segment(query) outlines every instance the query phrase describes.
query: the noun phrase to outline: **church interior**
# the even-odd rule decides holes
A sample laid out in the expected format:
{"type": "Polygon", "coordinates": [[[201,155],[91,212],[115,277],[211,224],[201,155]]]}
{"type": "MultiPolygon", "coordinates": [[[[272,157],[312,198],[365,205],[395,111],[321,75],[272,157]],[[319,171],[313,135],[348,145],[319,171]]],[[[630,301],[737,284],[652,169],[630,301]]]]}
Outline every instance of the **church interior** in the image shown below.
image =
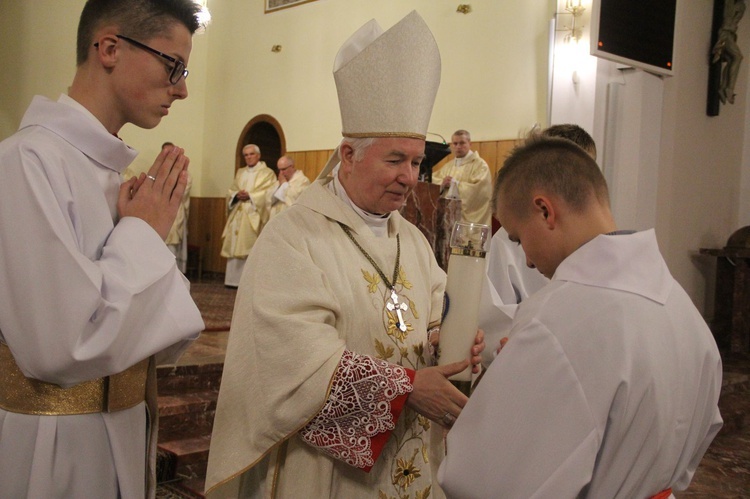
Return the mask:
{"type": "MultiPolygon", "coordinates": [[[[186,148],[192,179],[187,227],[187,274],[207,328],[177,364],[158,367],[160,413],[159,498],[202,497],[209,440],[236,290],[223,286],[226,259],[221,256],[222,234],[227,218],[226,194],[237,169],[245,165],[241,149],[248,143],[260,146],[262,160],[275,170],[277,159],[286,154],[311,182],[321,171],[341,138],[338,103],[331,69],[337,49],[351,32],[372,18],[388,27],[415,9],[432,29],[441,52],[442,73],[427,140],[444,145],[456,129],[470,130],[472,147],[487,163],[494,177],[506,156],[530,129],[560,123],[576,123],[593,135],[599,150],[598,162],[610,186],[613,213],[620,227],[637,230],[653,228],[670,272],[684,288],[715,334],[725,366],[720,406],[725,426],[709,449],[688,491],[674,494],[679,498],[750,498],[750,125],[750,65],[742,62],[731,100],[718,103],[710,88],[714,6],[724,0],[676,0],[671,69],[661,73],[591,54],[592,28],[598,27],[593,12],[601,0],[577,0],[581,10],[570,9],[571,0],[471,0],[467,3],[445,0],[202,0],[211,20],[194,38],[187,83],[190,98],[177,103],[154,131],[127,125],[119,136],[140,152],[133,167],[145,172],[165,140],[186,148]]],[[[75,71],[74,39],[83,0],[36,0],[32,2],[2,1],[0,8],[0,56],[7,70],[1,73],[0,141],[13,134],[34,94],[55,98],[65,91],[75,71]]],[[[742,21],[737,31],[737,43],[744,54],[750,54],[750,20],[742,21]]],[[[433,214],[425,232],[438,232],[433,214]]],[[[435,170],[451,159],[450,154],[436,163],[435,170]]],[[[644,35],[635,29],[632,38],[644,35]]]]}

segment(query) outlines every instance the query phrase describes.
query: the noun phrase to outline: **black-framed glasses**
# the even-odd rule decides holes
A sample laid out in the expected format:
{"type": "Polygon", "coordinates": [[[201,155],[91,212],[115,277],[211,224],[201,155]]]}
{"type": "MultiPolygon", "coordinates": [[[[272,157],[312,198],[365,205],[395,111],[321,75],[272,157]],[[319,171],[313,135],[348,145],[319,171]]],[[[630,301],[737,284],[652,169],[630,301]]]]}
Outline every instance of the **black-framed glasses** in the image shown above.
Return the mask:
{"type": "MultiPolygon", "coordinates": [[[[168,61],[174,65],[169,76],[169,80],[172,85],[176,85],[183,78],[187,78],[189,72],[183,62],[161,52],[133,39],[123,35],[118,34],[116,37],[126,41],[131,44],[137,47],[150,52],[168,61]]],[[[98,46],[97,42],[94,46],[98,46]]]]}

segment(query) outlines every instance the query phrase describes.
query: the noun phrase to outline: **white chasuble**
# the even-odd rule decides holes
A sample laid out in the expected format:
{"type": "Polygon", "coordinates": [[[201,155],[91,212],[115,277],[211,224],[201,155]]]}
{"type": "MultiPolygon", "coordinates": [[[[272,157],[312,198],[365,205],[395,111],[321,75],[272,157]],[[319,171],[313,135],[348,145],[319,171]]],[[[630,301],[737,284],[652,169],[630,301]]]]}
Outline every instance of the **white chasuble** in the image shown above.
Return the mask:
{"type": "Polygon", "coordinates": [[[474,150],[460,161],[455,159],[447,163],[432,175],[432,183],[441,184],[444,178],[449,176],[458,181],[459,194],[462,202],[462,221],[491,225],[492,208],[490,199],[492,194],[492,176],[487,164],[474,150]]]}
{"type": "Polygon", "coordinates": [[[227,203],[229,212],[227,221],[222,235],[223,241],[221,256],[227,258],[246,258],[252,248],[268,218],[267,199],[267,192],[275,185],[276,177],[272,170],[266,166],[264,162],[260,161],[252,168],[246,166],[238,169],[227,196],[227,203]],[[236,199],[236,194],[243,190],[249,193],[250,199],[244,202],[236,199]]]}
{"type": "Polygon", "coordinates": [[[428,350],[427,329],[440,321],[445,279],[423,234],[394,211],[389,220],[387,237],[376,237],[362,219],[337,196],[323,186],[326,180],[314,182],[293,205],[268,223],[247,262],[256,270],[244,274],[238,292],[211,445],[206,488],[221,484],[214,497],[370,497],[443,497],[433,478],[443,454],[441,428],[402,405],[411,388],[413,371],[433,364],[428,350]],[[399,267],[393,291],[386,285],[375,268],[339,226],[343,223],[390,282],[397,258],[397,233],[400,241],[399,267]]]}

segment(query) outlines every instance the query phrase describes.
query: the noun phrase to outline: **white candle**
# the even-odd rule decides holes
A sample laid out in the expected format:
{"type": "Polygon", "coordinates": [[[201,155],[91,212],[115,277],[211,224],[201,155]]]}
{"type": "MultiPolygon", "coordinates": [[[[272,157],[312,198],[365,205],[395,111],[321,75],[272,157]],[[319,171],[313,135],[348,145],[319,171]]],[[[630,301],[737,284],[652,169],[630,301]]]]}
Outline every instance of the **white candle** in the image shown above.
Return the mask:
{"type": "MultiPolygon", "coordinates": [[[[439,365],[444,365],[470,358],[478,323],[478,313],[482,284],[485,272],[485,262],[486,246],[490,236],[490,227],[480,224],[470,224],[457,222],[451,241],[452,252],[448,264],[448,272],[446,288],[446,310],[440,330],[439,352],[440,350],[439,365]]],[[[469,367],[463,371],[448,378],[453,381],[471,381],[471,368],[469,367]]]]}

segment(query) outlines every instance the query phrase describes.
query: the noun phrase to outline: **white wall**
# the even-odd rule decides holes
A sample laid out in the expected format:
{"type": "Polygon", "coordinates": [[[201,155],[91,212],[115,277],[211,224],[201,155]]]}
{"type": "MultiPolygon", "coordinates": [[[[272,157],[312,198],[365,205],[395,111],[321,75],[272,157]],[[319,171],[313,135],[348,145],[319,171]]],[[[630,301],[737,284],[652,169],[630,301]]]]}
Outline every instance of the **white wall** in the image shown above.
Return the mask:
{"type": "MultiPolygon", "coordinates": [[[[708,68],[713,0],[678,0],[675,33],[674,76],[662,78],[637,70],[620,70],[613,62],[598,60],[596,72],[585,72],[580,87],[596,88],[593,99],[593,135],[599,146],[600,162],[611,186],[614,215],[620,228],[640,228],[655,227],[661,250],[673,275],[685,288],[700,310],[710,317],[713,307],[715,261],[697,253],[701,247],[724,247],[729,234],[750,222],[750,132],[747,126],[750,102],[747,85],[748,66],[746,57],[736,88],[737,96],[734,105],[722,105],[719,117],[706,116],[708,68]]],[[[590,122],[592,92],[571,92],[569,84],[563,88],[554,87],[552,122],[590,122]]],[[[738,31],[740,45],[744,54],[750,54],[750,20],[744,19],[738,31]]]]}
{"type": "Polygon", "coordinates": [[[741,227],[739,209],[750,198],[750,190],[740,191],[742,178],[748,176],[748,163],[743,161],[747,142],[743,144],[749,115],[747,88],[750,48],[750,18],[743,19],[738,30],[738,41],[745,56],[736,90],[738,94],[734,104],[721,106],[719,117],[706,116],[708,69],[707,59],[710,47],[710,30],[713,0],[678,0],[677,45],[675,64],[679,76],[666,80],[661,142],[662,146],[659,177],[659,210],[657,228],[662,249],[674,275],[686,288],[698,305],[712,311],[714,261],[696,254],[701,247],[723,247],[730,234],[741,227]]]}

